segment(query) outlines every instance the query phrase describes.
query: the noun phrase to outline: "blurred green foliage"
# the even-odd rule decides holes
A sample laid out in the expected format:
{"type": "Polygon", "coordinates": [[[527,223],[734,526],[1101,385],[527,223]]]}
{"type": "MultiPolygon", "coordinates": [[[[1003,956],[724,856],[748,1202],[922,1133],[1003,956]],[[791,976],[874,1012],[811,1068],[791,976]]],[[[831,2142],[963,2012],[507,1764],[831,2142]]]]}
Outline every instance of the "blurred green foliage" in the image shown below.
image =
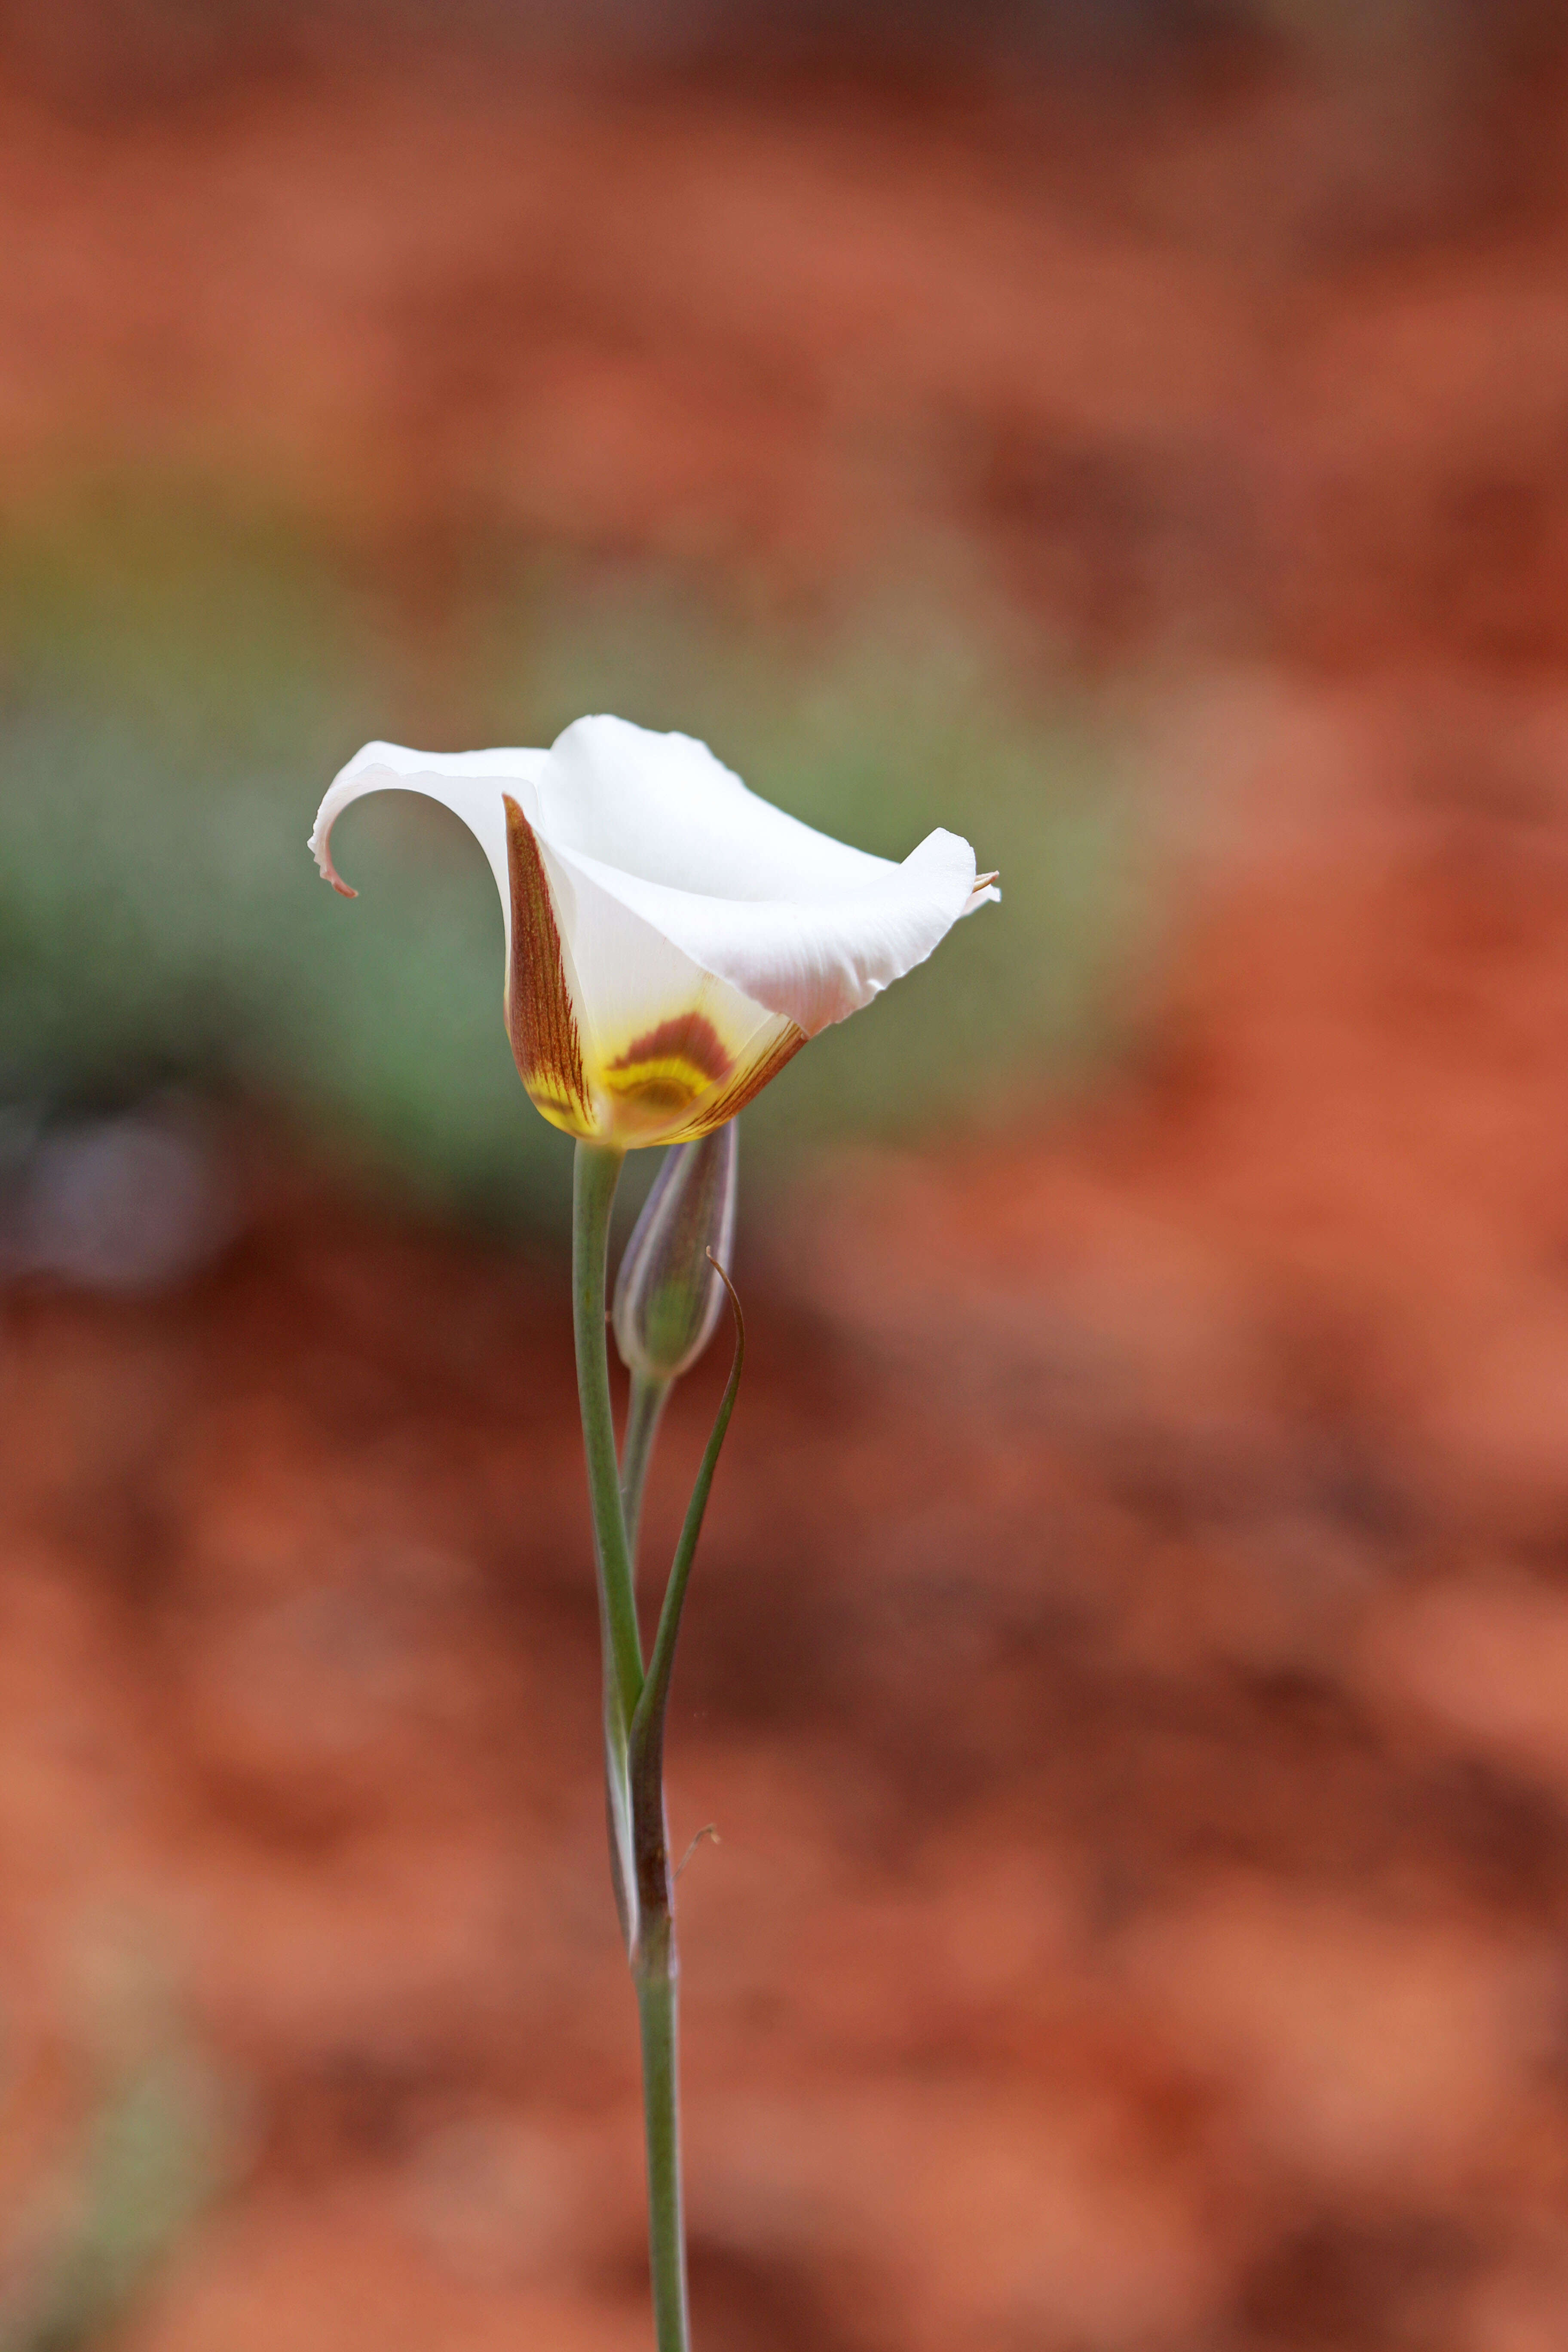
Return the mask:
{"type": "Polygon", "coordinates": [[[961,926],[936,958],[852,1023],[816,1040],[747,1115],[748,1150],[772,1158],[825,1134],[911,1132],[946,1119],[1007,1117],[1078,1069],[1103,1035],[1108,977],[1138,925],[1131,796],[1115,748],[1062,700],[1030,703],[979,632],[955,625],[949,607],[900,597],[840,624],[781,625],[715,611],[666,581],[605,579],[504,552],[465,573],[432,607],[289,534],[186,503],[125,502],[0,536],[0,1100],[118,1103],[168,1083],[258,1097],[310,1128],[343,1137],[446,1205],[510,1220],[559,1203],[563,1142],[526,1106],[501,1029],[500,912],[477,845],[443,811],[401,794],[354,810],[334,845],[362,897],[348,906],[321,886],[303,845],[321,789],[362,740],[543,742],[580,712],[601,709],[701,735],[756,789],[811,822],[882,854],[902,856],[937,823],[965,833],[1004,877],[1005,905],[961,926]]]}
{"type": "Polygon", "coordinates": [[[11,2294],[0,2311],[0,2352],[78,2352],[111,2339],[162,2264],[186,2237],[214,2193],[221,2173],[213,2086],[184,2056],[167,2052],[150,2057],[106,2097],[94,2121],[72,2185],[68,2213],[27,2285],[11,2294]]]}

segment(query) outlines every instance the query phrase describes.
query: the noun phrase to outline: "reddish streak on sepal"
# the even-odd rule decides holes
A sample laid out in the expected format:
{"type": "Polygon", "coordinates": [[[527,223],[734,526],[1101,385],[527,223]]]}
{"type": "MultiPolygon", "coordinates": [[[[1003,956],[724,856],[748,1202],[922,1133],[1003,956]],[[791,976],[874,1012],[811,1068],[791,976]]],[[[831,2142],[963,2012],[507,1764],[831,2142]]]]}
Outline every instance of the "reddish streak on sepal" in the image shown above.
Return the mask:
{"type": "Polygon", "coordinates": [[[503,793],[507,824],[512,919],[511,958],[506,996],[507,1020],[515,1058],[531,1098],[574,1134],[591,1135],[594,1130],[593,1110],[584,1076],[576,1018],[566,981],[559,929],[537,837],[515,798],[503,793]]]}
{"type": "Polygon", "coordinates": [[[805,1032],[792,1023],[757,1061],[738,1070],[717,1097],[707,1103],[697,1123],[687,1131],[694,1138],[710,1133],[742,1111],[809,1040],[805,1032]]]}

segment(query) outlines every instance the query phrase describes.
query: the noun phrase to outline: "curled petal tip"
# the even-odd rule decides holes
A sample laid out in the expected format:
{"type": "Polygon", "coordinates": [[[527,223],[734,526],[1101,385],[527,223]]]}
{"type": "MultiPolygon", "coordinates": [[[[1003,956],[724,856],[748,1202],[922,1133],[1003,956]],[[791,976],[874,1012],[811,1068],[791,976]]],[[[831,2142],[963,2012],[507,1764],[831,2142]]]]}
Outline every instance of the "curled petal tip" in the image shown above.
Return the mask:
{"type": "Polygon", "coordinates": [[[999,870],[993,870],[986,873],[977,875],[973,887],[977,891],[994,884],[999,880],[999,870]]]}
{"type": "Polygon", "coordinates": [[[351,899],[357,897],[357,891],[344,881],[336,868],[330,849],[331,822],[323,829],[320,824],[308,842],[321,876],[337,894],[351,899]]]}

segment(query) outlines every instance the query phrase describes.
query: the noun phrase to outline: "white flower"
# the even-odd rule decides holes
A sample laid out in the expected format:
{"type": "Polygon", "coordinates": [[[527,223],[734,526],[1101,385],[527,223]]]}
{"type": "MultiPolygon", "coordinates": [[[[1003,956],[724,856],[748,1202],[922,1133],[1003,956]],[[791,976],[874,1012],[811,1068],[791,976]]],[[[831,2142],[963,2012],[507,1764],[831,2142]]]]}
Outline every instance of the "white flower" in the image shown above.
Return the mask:
{"type": "Polygon", "coordinates": [[[349,897],[329,853],[331,827],[346,805],[368,792],[405,788],[437,799],[466,821],[486,851],[500,893],[506,922],[506,1020],[523,1082],[542,1115],[571,1134],[634,1147],[695,1139],[734,1117],[814,1034],[858,1009],[931,953],[957,919],[998,895],[966,842],[942,829],[931,833],[900,865],[839,844],[758,799],[699,741],[603,716],[579,719],[549,749],[432,754],[372,742],[343,768],[323,799],[310,843],[324,877],[349,897]]]}

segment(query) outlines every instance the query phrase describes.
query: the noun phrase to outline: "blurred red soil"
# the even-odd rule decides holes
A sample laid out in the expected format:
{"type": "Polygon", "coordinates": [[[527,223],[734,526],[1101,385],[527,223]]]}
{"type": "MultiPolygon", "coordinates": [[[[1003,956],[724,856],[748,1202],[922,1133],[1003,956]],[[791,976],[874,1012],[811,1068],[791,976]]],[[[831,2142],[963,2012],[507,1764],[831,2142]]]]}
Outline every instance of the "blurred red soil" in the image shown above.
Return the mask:
{"type": "Polygon", "coordinates": [[[1069,91],[1034,109],[941,110],[665,84],[587,91],[543,77],[466,74],[432,59],[428,72],[264,83],[181,108],[72,118],[0,84],[0,204],[17,231],[0,250],[0,459],[7,504],[32,505],[87,476],[150,467],[317,509],[418,572],[477,531],[506,530],[817,588],[957,541],[973,544],[1070,646],[1097,657],[1173,642],[1184,656],[1562,656],[1568,598],[1568,481],[1559,428],[1568,363],[1562,125],[1549,79],[1478,160],[1472,93],[1405,86],[1337,106],[1292,84],[1237,98],[1116,103],[1069,91]]]}
{"type": "MultiPolygon", "coordinates": [[[[698,2342],[712,2351],[1547,2352],[1568,2337],[1568,702],[1564,691],[1568,235],[1552,203],[1463,233],[1441,218],[1378,258],[1326,258],[1282,193],[1316,120],[1275,99],[1051,169],[953,132],[670,91],[633,101],[369,86],[88,132],[14,105],[0,174],[28,234],[0,253],[0,436],[17,497],[88,457],[228,464],[375,527],[462,529],[492,499],[529,530],[826,581],[928,528],[959,532],[1084,660],[1158,656],[1173,678],[1152,756],[1188,883],[1145,1053],[1067,1126],[928,1159],[837,1164],[746,1266],[753,1365],[714,1500],[677,1693],[675,1835],[719,1823],[683,1881],[698,2342]]],[[[92,1988],[129,1948],[218,2073],[248,2090],[223,2195],[132,2326],[134,2352],[538,2346],[605,2352],[645,2343],[632,2024],[602,1861],[594,1616],[560,1272],[404,1228],[299,1176],[259,1168],[247,1235],[187,1294],[138,1308],[21,1292],[6,1307],[0,1445],[0,1874],[15,2196],[69,2147],[91,2027],[153,1996],[92,1988]]],[[[652,1523],[666,1544],[717,1374],[679,1401],[652,1523]]]]}

